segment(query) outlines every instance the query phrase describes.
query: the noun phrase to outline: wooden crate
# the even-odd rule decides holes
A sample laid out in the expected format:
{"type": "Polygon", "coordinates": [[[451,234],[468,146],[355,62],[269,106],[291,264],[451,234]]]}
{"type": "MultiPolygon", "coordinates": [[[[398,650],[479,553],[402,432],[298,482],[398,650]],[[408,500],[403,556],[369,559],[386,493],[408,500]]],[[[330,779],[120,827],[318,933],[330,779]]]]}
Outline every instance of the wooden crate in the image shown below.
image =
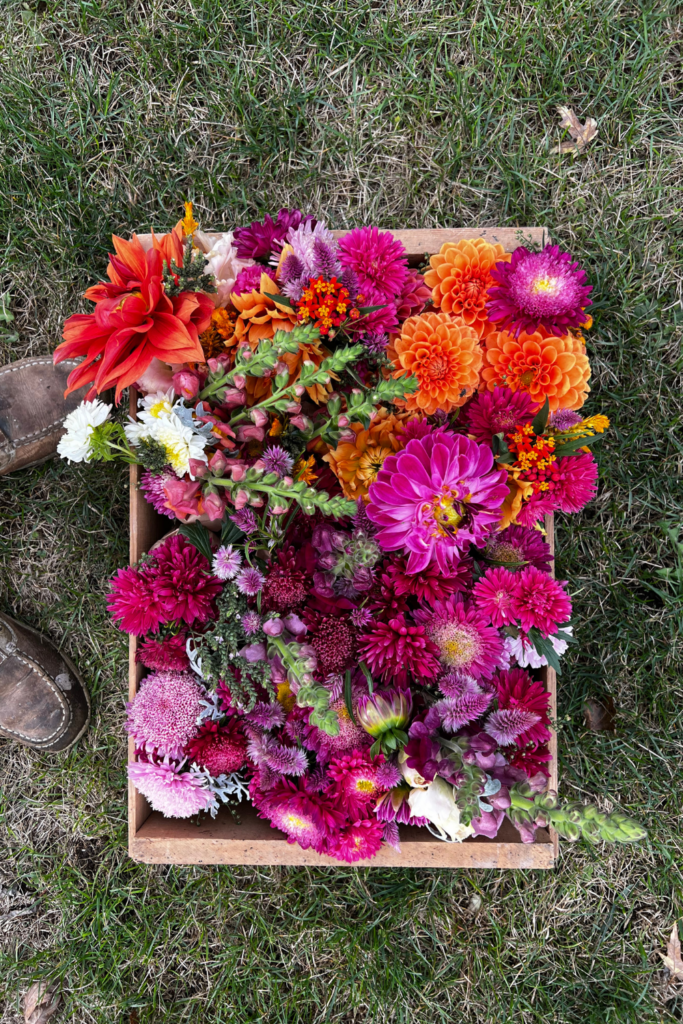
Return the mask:
{"type": "MultiPolygon", "coordinates": [[[[334,859],[288,843],[284,834],[270,827],[269,821],[258,818],[252,806],[243,803],[240,808],[241,825],[236,823],[227,808],[221,808],[216,818],[201,821],[168,819],[151,810],[145,798],[129,782],[129,853],[134,860],[146,863],[202,864],[328,865],[343,869],[349,867],[334,859]]],[[[555,830],[537,829],[535,844],[523,844],[516,830],[506,819],[496,838],[472,837],[460,844],[449,844],[432,837],[426,828],[400,826],[401,854],[387,846],[374,858],[353,866],[457,868],[553,868],[559,851],[555,830]]],[[[392,232],[405,244],[412,265],[418,264],[426,253],[438,252],[443,242],[481,236],[492,242],[500,242],[509,251],[528,239],[542,246],[548,240],[543,228],[485,228],[481,229],[423,229],[392,232]]],[[[158,515],[139,490],[139,466],[130,466],[130,559],[133,564],[162,536],[172,528],[172,520],[158,515]]],[[[146,669],[135,662],[137,639],[131,635],[129,661],[129,699],[133,699],[146,669]]],[[[556,679],[554,670],[546,668],[543,677],[551,696],[550,716],[554,720],[556,712],[556,679]]],[[[554,731],[549,745],[553,756],[550,787],[557,789],[557,744],[554,731]]],[[[547,535],[552,550],[554,546],[553,517],[546,518],[547,535]]],[[[131,388],[131,414],[135,415],[137,395],[131,388]]],[[[134,759],[134,743],[129,739],[129,760],[134,759]]]]}

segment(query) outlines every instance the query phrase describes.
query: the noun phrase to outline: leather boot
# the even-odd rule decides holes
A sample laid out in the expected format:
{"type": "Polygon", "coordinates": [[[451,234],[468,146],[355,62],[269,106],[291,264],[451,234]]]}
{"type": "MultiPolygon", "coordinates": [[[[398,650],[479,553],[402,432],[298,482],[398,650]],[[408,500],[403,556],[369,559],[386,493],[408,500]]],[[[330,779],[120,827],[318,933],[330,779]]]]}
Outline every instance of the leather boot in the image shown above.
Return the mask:
{"type": "Polygon", "coordinates": [[[53,752],[65,750],[77,741],[87,728],[90,712],[90,696],[70,659],[56,649],[52,643],[36,631],[0,612],[0,737],[16,741],[39,750],[53,752]]]}

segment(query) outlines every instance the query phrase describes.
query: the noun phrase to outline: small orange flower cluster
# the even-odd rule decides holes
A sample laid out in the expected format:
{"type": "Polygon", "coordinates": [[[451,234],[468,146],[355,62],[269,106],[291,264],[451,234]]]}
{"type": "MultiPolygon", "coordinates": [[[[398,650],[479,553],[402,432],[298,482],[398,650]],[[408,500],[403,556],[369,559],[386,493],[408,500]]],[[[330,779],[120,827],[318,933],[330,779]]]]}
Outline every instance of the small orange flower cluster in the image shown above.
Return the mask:
{"type": "Polygon", "coordinates": [[[514,432],[507,434],[509,451],[516,457],[516,468],[523,480],[532,484],[534,492],[545,491],[549,489],[549,482],[557,468],[556,457],[554,453],[555,441],[552,437],[536,436],[531,424],[517,426],[514,432]]]}
{"type": "Polygon", "coordinates": [[[341,325],[347,317],[357,319],[360,311],[353,309],[349,291],[333,276],[329,281],[320,275],[317,279],[310,278],[309,287],[304,290],[301,299],[296,305],[298,320],[303,323],[312,323],[319,328],[321,335],[328,335],[331,328],[341,325]]]}

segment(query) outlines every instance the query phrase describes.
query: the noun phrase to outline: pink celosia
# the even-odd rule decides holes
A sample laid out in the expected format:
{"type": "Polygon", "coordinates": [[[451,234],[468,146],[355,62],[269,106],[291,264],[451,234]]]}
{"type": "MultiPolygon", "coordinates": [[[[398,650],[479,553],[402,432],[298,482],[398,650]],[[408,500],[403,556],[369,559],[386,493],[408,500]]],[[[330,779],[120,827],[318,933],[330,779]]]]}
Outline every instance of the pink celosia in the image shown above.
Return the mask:
{"type": "Polygon", "coordinates": [[[467,432],[473,436],[477,442],[490,445],[494,434],[502,433],[506,434],[514,430],[517,426],[531,422],[539,406],[532,401],[528,392],[523,390],[513,391],[506,387],[494,387],[493,391],[483,391],[476,394],[464,410],[467,432]]]}
{"type": "Polygon", "coordinates": [[[514,608],[514,596],[516,584],[516,575],[504,568],[492,568],[487,570],[473,587],[473,596],[475,604],[482,614],[489,617],[493,626],[500,627],[514,623],[516,616],[514,608]]]}
{"type": "Polygon", "coordinates": [[[352,230],[339,241],[338,258],[342,266],[350,268],[356,275],[360,292],[367,298],[367,294],[371,292],[379,294],[390,300],[401,293],[408,274],[407,260],[404,245],[389,232],[381,232],[375,227],[360,227],[352,230]]]}
{"type": "Polygon", "coordinates": [[[176,635],[165,637],[149,636],[140,642],[137,649],[136,660],[150,669],[161,670],[173,670],[182,671],[189,668],[190,664],[186,649],[187,634],[182,631],[176,635]]]}
{"type": "Polygon", "coordinates": [[[155,752],[163,757],[183,758],[185,745],[197,734],[197,719],[201,710],[200,700],[205,694],[204,688],[192,673],[184,672],[165,671],[148,676],[143,680],[134,700],[127,705],[128,715],[127,730],[134,740],[137,748],[151,753],[155,752]]]}
{"type": "Polygon", "coordinates": [[[153,810],[158,811],[167,817],[186,818],[209,809],[215,802],[215,797],[199,777],[179,770],[179,766],[166,760],[160,763],[144,762],[129,763],[128,768],[128,776],[138,790],[148,801],[153,810]]]}
{"type": "Polygon", "coordinates": [[[485,556],[487,561],[501,564],[505,567],[511,569],[524,567],[526,561],[538,568],[550,572],[551,558],[550,548],[540,531],[517,525],[512,525],[506,529],[492,536],[485,549],[485,556]]]}
{"type": "Polygon", "coordinates": [[[552,494],[558,508],[564,513],[577,513],[597,494],[597,485],[598,469],[594,456],[590,453],[581,453],[577,455],[563,457],[558,460],[557,467],[557,479],[552,494]]]}
{"type": "Polygon", "coordinates": [[[435,678],[438,671],[437,648],[427,635],[423,625],[412,625],[406,621],[405,616],[401,615],[392,619],[387,623],[379,622],[374,624],[371,629],[359,639],[359,656],[367,662],[371,672],[376,677],[399,686],[404,685],[411,676],[419,681],[427,682],[435,678]]]}
{"type": "Polygon", "coordinates": [[[508,493],[506,470],[493,470],[493,455],[490,448],[478,445],[464,436],[436,433],[421,439],[412,439],[403,451],[386,458],[376,480],[369,488],[368,516],[379,528],[375,539],[384,550],[407,549],[410,553],[407,565],[408,573],[420,572],[435,560],[444,573],[448,573],[451,565],[470,544],[483,546],[492,527],[499,521],[501,506],[508,493]]]}
{"type": "Polygon", "coordinates": [[[484,616],[475,605],[459,594],[443,602],[437,602],[433,610],[421,609],[415,612],[416,621],[424,624],[429,637],[437,646],[442,664],[451,669],[468,674],[476,680],[490,678],[499,666],[503,650],[503,643],[498,631],[490,625],[488,616],[484,616]]]}
{"type": "Polygon", "coordinates": [[[447,697],[437,702],[434,706],[439,715],[443,728],[450,732],[454,732],[477,719],[483,715],[491,702],[493,695],[489,693],[466,691],[459,697],[447,697]]]}
{"type": "Polygon", "coordinates": [[[329,853],[338,859],[350,863],[373,858],[379,851],[382,845],[384,826],[375,819],[361,819],[343,829],[334,836],[329,845],[329,853]]]}
{"type": "Polygon", "coordinates": [[[555,580],[546,573],[533,566],[528,566],[520,573],[515,575],[516,583],[514,598],[514,611],[521,624],[522,630],[527,634],[531,628],[538,628],[545,637],[557,632],[558,627],[568,622],[571,616],[571,601],[565,591],[566,583],[555,580]]]}
{"type": "Polygon", "coordinates": [[[164,542],[154,553],[154,563],[152,569],[154,595],[164,609],[168,621],[184,621],[190,625],[205,622],[216,617],[215,599],[222,589],[219,581],[212,577],[209,562],[193,545],[182,536],[173,536],[164,542]]]}
{"type": "Polygon", "coordinates": [[[532,679],[529,673],[519,668],[499,672],[495,680],[497,688],[499,709],[518,709],[538,715],[538,721],[516,737],[515,742],[521,749],[531,743],[537,745],[547,742],[550,738],[548,710],[549,710],[550,695],[541,681],[532,679]]]}
{"type": "Polygon", "coordinates": [[[516,741],[522,734],[526,732],[539,722],[540,715],[516,708],[495,711],[489,716],[484,726],[484,730],[502,746],[506,746],[516,741]]]}

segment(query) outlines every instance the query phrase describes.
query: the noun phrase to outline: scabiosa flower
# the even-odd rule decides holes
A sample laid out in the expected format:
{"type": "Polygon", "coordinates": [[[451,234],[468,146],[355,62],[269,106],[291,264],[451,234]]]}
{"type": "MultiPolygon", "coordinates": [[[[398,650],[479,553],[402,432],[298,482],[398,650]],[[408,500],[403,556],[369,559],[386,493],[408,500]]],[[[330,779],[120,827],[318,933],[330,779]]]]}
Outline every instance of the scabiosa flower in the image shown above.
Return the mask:
{"type": "Polygon", "coordinates": [[[197,733],[197,719],[201,710],[200,700],[205,694],[204,688],[192,673],[165,671],[148,676],[144,679],[134,700],[127,705],[128,717],[126,729],[134,740],[137,748],[163,757],[182,758],[185,746],[197,733]]]}
{"type": "Polygon", "coordinates": [[[205,781],[190,773],[180,771],[180,766],[165,760],[161,763],[145,762],[129,763],[128,768],[128,776],[138,790],[148,801],[153,810],[158,811],[167,817],[185,818],[209,809],[215,803],[215,797],[205,784],[205,781]]]}
{"type": "Polygon", "coordinates": [[[155,596],[164,609],[168,621],[182,620],[189,624],[205,622],[216,617],[214,600],[221,591],[221,584],[210,575],[209,562],[195,547],[182,536],[172,536],[154,552],[155,562],[152,569],[154,578],[153,585],[155,596]]]}
{"type": "Polygon", "coordinates": [[[367,510],[371,520],[380,527],[375,539],[384,550],[409,549],[407,572],[418,573],[434,561],[446,575],[450,566],[471,543],[482,548],[493,524],[498,522],[503,502],[508,493],[506,470],[493,470],[493,455],[491,449],[477,444],[464,436],[436,433],[421,439],[412,439],[403,451],[386,458],[374,484],[369,489],[370,503],[367,510]]]}
{"type": "Polygon", "coordinates": [[[285,449],[278,445],[274,445],[264,450],[262,457],[266,473],[277,473],[280,479],[291,474],[294,463],[294,459],[285,449]]]}
{"type": "Polygon", "coordinates": [[[269,256],[273,250],[279,247],[285,238],[290,228],[298,228],[303,220],[313,220],[309,217],[304,218],[300,210],[282,208],[274,220],[268,213],[262,222],[254,221],[247,227],[238,228],[234,233],[234,241],[239,259],[261,259],[269,256]]]}
{"type": "Polygon", "coordinates": [[[157,513],[172,519],[176,518],[175,513],[166,505],[168,499],[163,486],[170,481],[174,481],[178,479],[172,469],[169,467],[158,473],[146,471],[142,474],[139,487],[146,499],[154,508],[157,513]]]}
{"type": "Polygon", "coordinates": [[[517,577],[511,572],[504,568],[495,568],[487,570],[473,587],[473,596],[475,604],[482,614],[489,617],[493,626],[500,627],[513,623],[516,618],[514,599],[517,577]]]}
{"type": "Polygon", "coordinates": [[[558,337],[566,335],[570,329],[579,327],[589,319],[584,309],[591,304],[590,295],[593,287],[586,284],[586,273],[568,253],[560,251],[559,246],[548,245],[539,253],[533,253],[521,246],[514,251],[509,262],[498,262],[490,272],[495,284],[489,290],[488,317],[502,329],[508,329],[518,337],[524,331],[531,333],[541,326],[558,337]]]}
{"type": "Polygon", "coordinates": [[[307,621],[311,634],[310,642],[316,653],[321,670],[325,674],[340,672],[346,668],[355,654],[356,642],[356,635],[351,623],[346,617],[338,616],[326,616],[320,617],[309,615],[307,621]]]}
{"type": "Polygon", "coordinates": [[[304,850],[312,847],[321,853],[326,840],[334,834],[344,822],[344,816],[323,794],[313,793],[307,788],[305,779],[294,781],[282,778],[270,791],[252,798],[258,809],[259,816],[271,819],[271,827],[279,829],[288,836],[288,842],[293,843],[297,842],[304,850]]]}
{"type": "Polygon", "coordinates": [[[367,301],[367,291],[375,292],[390,300],[401,293],[408,274],[407,258],[403,244],[389,232],[381,232],[375,227],[363,227],[353,229],[339,241],[338,254],[341,265],[352,269],[358,279],[358,286],[367,301]]]}
{"type": "Polygon", "coordinates": [[[516,586],[514,598],[516,615],[519,619],[523,630],[527,633],[533,627],[538,628],[545,637],[556,633],[559,626],[567,622],[571,616],[571,601],[565,590],[566,582],[556,580],[534,566],[529,566],[516,575],[516,586]]]}
{"type": "Polygon", "coordinates": [[[251,635],[257,632],[261,627],[261,618],[257,611],[248,611],[242,615],[241,620],[242,627],[246,635],[251,635]]]}
{"type": "Polygon", "coordinates": [[[386,682],[392,682],[399,686],[406,685],[410,676],[424,683],[433,680],[438,672],[437,648],[427,635],[423,625],[410,625],[402,614],[385,622],[378,622],[373,625],[370,631],[361,637],[359,645],[359,656],[368,663],[372,674],[386,682]]]}
{"type": "Polygon", "coordinates": [[[246,506],[229,517],[232,522],[246,535],[250,535],[258,530],[258,525],[255,514],[251,508],[246,506]]]}
{"type": "Polygon", "coordinates": [[[112,581],[112,592],[108,599],[107,606],[112,618],[118,620],[117,625],[123,631],[138,636],[157,631],[161,623],[169,621],[165,609],[153,587],[153,576],[149,565],[139,567],[133,566],[118,570],[112,581]]]}
{"type": "Polygon", "coordinates": [[[414,613],[416,621],[423,623],[430,640],[436,645],[442,664],[451,669],[468,674],[477,679],[489,679],[499,665],[503,649],[503,643],[498,631],[490,625],[488,616],[484,616],[476,606],[458,594],[442,602],[437,602],[433,610],[420,609],[414,613]]]}
{"type": "Polygon", "coordinates": [[[343,829],[335,834],[330,844],[329,851],[331,855],[348,863],[353,863],[372,858],[377,855],[382,845],[383,837],[383,825],[375,819],[361,819],[343,829]]]}
{"type": "Polygon", "coordinates": [[[472,580],[473,563],[471,558],[464,556],[451,564],[447,574],[442,573],[434,562],[429,565],[420,573],[412,574],[406,573],[405,558],[398,558],[387,567],[386,574],[392,582],[396,596],[410,595],[416,597],[420,603],[426,602],[432,606],[439,600],[444,600],[452,594],[467,590],[472,580]]]}
{"type": "Polygon", "coordinates": [[[477,719],[483,715],[491,702],[493,695],[489,693],[466,691],[459,697],[447,697],[437,702],[434,706],[439,715],[442,727],[450,732],[454,732],[477,719]]]}
{"type": "Polygon", "coordinates": [[[253,567],[245,567],[238,575],[235,579],[235,584],[240,592],[248,596],[256,596],[262,588],[265,579],[263,574],[257,569],[253,567]]]}
{"type": "Polygon", "coordinates": [[[521,390],[513,392],[509,387],[496,387],[491,391],[478,392],[465,409],[465,420],[468,433],[473,435],[477,442],[491,445],[494,434],[501,433],[506,434],[514,430],[516,426],[531,422],[538,408],[537,404],[533,402],[528,392],[521,390]]]}
{"type": "Polygon", "coordinates": [[[208,769],[211,775],[215,777],[221,774],[229,774],[242,768],[246,762],[247,742],[238,720],[232,716],[225,727],[214,721],[205,722],[199,729],[195,737],[188,742],[186,750],[187,758],[208,769]]]}
{"type": "Polygon", "coordinates": [[[232,580],[238,573],[240,569],[242,560],[242,555],[238,550],[234,549],[232,544],[228,544],[220,547],[216,552],[213,559],[213,572],[215,576],[222,580],[232,580]]]}
{"type": "Polygon", "coordinates": [[[550,699],[550,695],[541,681],[533,680],[525,670],[518,668],[514,668],[508,671],[500,672],[495,680],[498,694],[498,705],[500,709],[518,709],[536,714],[539,721],[515,738],[518,747],[522,748],[531,743],[538,745],[546,742],[550,739],[548,710],[550,699]]]}
{"type": "Polygon", "coordinates": [[[580,511],[597,493],[597,483],[598,471],[596,462],[592,453],[581,453],[576,455],[563,457],[557,461],[556,474],[559,479],[555,482],[555,486],[551,493],[558,507],[562,512],[573,513],[580,511]]]}
{"type": "Polygon", "coordinates": [[[382,755],[372,757],[365,751],[354,750],[351,754],[332,759],[328,768],[328,775],[335,783],[335,793],[351,819],[354,820],[364,814],[370,801],[377,798],[384,787],[379,784],[378,771],[384,759],[382,755]]]}
{"type": "Polygon", "coordinates": [[[387,333],[380,332],[367,332],[361,336],[360,340],[369,353],[376,356],[382,355],[386,350],[389,338],[387,333]]]}
{"type": "Polygon", "coordinates": [[[148,636],[138,644],[136,655],[136,660],[150,669],[157,670],[171,670],[182,671],[191,667],[186,651],[186,644],[187,636],[184,630],[175,635],[167,637],[148,636]]]}
{"type": "Polygon", "coordinates": [[[260,287],[261,277],[264,268],[259,263],[242,269],[237,276],[233,287],[231,293],[238,296],[246,292],[250,292],[254,290],[258,291],[260,287]]]}
{"type": "Polygon", "coordinates": [[[511,525],[507,529],[492,535],[484,552],[485,560],[494,565],[500,565],[511,570],[522,568],[527,563],[549,573],[551,566],[551,557],[550,548],[539,531],[535,529],[530,529],[517,525],[511,525]]]}
{"type": "Polygon", "coordinates": [[[498,710],[490,714],[484,726],[484,731],[494,739],[502,746],[506,746],[516,741],[521,735],[529,730],[540,721],[540,716],[535,713],[515,708],[498,710]]]}

